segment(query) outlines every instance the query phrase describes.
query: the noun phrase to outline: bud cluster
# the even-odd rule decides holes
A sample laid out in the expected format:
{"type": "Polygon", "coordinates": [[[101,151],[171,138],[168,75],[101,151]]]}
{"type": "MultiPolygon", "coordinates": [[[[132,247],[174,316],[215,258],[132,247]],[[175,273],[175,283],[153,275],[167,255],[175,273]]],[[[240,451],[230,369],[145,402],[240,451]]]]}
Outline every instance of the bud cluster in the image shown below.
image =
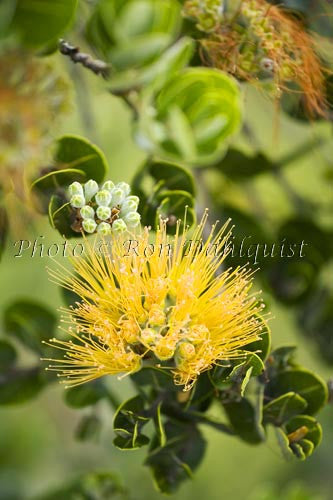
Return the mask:
{"type": "Polygon", "coordinates": [[[274,98],[280,99],[283,92],[295,92],[290,85],[291,81],[304,95],[304,107],[309,116],[326,116],[327,103],[325,97],[325,69],[317,53],[317,44],[311,33],[307,32],[299,21],[286,13],[281,7],[273,5],[267,0],[242,0],[236,9],[232,2],[217,2],[217,0],[186,0],[183,9],[183,15],[193,20],[203,34],[199,42],[201,46],[200,53],[204,63],[236,76],[241,81],[257,81],[262,78],[271,78],[271,85],[266,87],[274,98]]]}
{"type": "Polygon", "coordinates": [[[74,224],[79,232],[82,230],[90,234],[97,232],[104,236],[113,233],[121,233],[134,228],[140,224],[140,215],[137,211],[139,200],[137,196],[130,195],[130,187],[128,183],[121,182],[115,185],[112,181],[107,181],[100,187],[95,180],[90,179],[83,185],[78,182],[74,182],[69,186],[68,191],[70,201],[70,205],[75,211],[78,224],[74,224]]]}
{"type": "Polygon", "coordinates": [[[206,32],[210,32],[215,30],[221,23],[223,17],[224,9],[224,0],[190,0],[185,3],[185,15],[191,17],[195,18],[197,21],[196,27],[201,31],[206,32]]]}

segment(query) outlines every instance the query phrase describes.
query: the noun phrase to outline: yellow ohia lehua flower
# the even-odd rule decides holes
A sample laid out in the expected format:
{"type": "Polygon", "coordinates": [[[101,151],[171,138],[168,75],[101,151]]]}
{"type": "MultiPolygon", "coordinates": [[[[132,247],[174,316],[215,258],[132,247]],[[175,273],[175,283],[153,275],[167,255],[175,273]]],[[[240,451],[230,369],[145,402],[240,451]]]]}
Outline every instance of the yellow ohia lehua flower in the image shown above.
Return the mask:
{"type": "Polygon", "coordinates": [[[96,252],[97,245],[86,242],[86,256],[72,258],[73,271],[69,271],[64,266],[50,272],[55,281],[80,296],[81,301],[67,311],[64,320],[71,340],[51,339],[51,344],[65,351],[64,358],[55,360],[49,369],[56,370],[68,386],[78,385],[108,374],[130,374],[136,372],[145,364],[154,365],[172,372],[175,384],[184,386],[184,390],[190,389],[200,374],[223,361],[244,357],[244,346],[260,338],[264,326],[257,315],[263,306],[255,293],[250,294],[253,273],[244,267],[222,270],[222,264],[227,254],[226,249],[231,232],[228,222],[218,230],[213,224],[205,243],[203,239],[203,232],[207,224],[207,211],[191,235],[188,228],[178,220],[176,234],[171,239],[167,234],[167,220],[161,220],[156,233],[146,226],[134,235],[130,233],[110,236],[96,252]],[[100,251],[103,245],[111,251],[100,251]]]}

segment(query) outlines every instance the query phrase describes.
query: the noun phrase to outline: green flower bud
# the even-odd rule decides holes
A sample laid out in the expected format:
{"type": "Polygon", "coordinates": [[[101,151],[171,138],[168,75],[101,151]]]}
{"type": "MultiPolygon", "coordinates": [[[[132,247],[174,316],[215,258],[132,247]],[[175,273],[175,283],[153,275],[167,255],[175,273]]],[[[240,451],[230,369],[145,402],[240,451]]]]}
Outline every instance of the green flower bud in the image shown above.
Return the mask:
{"type": "Polygon", "coordinates": [[[122,188],[118,188],[117,185],[112,191],[112,202],[114,206],[119,205],[123,202],[125,198],[125,194],[122,188]]]}
{"type": "Polygon", "coordinates": [[[112,197],[110,192],[107,190],[101,190],[96,194],[95,199],[98,205],[101,206],[106,207],[110,205],[112,197]]]}
{"type": "Polygon", "coordinates": [[[99,206],[96,211],[96,216],[97,214],[98,219],[103,220],[103,221],[109,219],[111,215],[111,211],[110,207],[104,206],[99,206]]]}
{"type": "Polygon", "coordinates": [[[127,214],[124,218],[125,221],[128,226],[128,227],[133,228],[139,225],[140,223],[141,217],[139,213],[134,211],[128,213],[127,214]]]}
{"type": "Polygon", "coordinates": [[[137,210],[139,201],[139,198],[135,196],[131,196],[126,198],[121,207],[121,216],[124,215],[125,215],[130,212],[134,212],[137,210]]]}
{"type": "Polygon", "coordinates": [[[88,205],[86,205],[82,207],[80,211],[80,214],[83,219],[94,219],[95,213],[94,209],[90,206],[88,205]]]}
{"type": "Polygon", "coordinates": [[[82,223],[82,226],[83,228],[86,232],[91,234],[95,232],[97,225],[94,219],[84,219],[82,223]]]}
{"type": "Polygon", "coordinates": [[[98,233],[103,235],[104,236],[111,234],[111,226],[110,224],[106,222],[101,222],[97,227],[97,231],[98,233]]]}
{"type": "Polygon", "coordinates": [[[125,196],[128,196],[131,190],[130,185],[128,183],[124,182],[118,182],[115,187],[120,189],[124,192],[125,196]]]}
{"type": "Polygon", "coordinates": [[[107,190],[111,192],[115,186],[113,182],[110,180],[109,180],[105,182],[102,187],[103,190],[107,190]]]}
{"type": "Polygon", "coordinates": [[[112,229],[113,233],[122,233],[126,231],[127,229],[126,223],[122,219],[118,219],[114,221],[112,225],[112,229]]]}
{"type": "Polygon", "coordinates": [[[78,194],[71,196],[70,202],[71,206],[75,208],[81,208],[86,205],[86,201],[83,195],[78,194]]]}
{"type": "Polygon", "coordinates": [[[87,201],[90,201],[93,197],[98,191],[99,188],[97,182],[91,179],[85,183],[84,188],[85,196],[87,201]]]}
{"type": "Polygon", "coordinates": [[[78,182],[73,182],[68,188],[69,196],[71,197],[75,195],[79,195],[83,196],[83,189],[82,185],[78,182]]]}

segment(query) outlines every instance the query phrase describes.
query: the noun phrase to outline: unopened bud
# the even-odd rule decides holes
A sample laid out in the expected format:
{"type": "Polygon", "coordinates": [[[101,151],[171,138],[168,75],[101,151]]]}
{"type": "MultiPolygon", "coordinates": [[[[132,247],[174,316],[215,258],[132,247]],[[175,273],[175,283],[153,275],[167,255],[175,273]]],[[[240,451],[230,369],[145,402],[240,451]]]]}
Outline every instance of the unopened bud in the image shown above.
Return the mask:
{"type": "Polygon", "coordinates": [[[74,196],[75,195],[79,195],[83,196],[83,189],[82,185],[78,182],[73,182],[68,188],[68,192],[70,197],[74,196]]]}
{"type": "Polygon", "coordinates": [[[79,194],[78,194],[71,196],[70,202],[71,206],[75,208],[82,208],[86,203],[84,196],[79,194]]]}
{"type": "Polygon", "coordinates": [[[124,182],[118,182],[115,187],[122,190],[124,193],[125,197],[128,196],[131,190],[130,185],[128,183],[124,182]]]}
{"type": "Polygon", "coordinates": [[[99,206],[96,211],[97,218],[104,221],[110,218],[111,214],[111,210],[110,207],[104,206],[99,206]]]}
{"type": "Polygon", "coordinates": [[[104,236],[109,235],[111,232],[111,226],[109,223],[103,222],[98,225],[97,230],[98,233],[103,235],[104,236]]]}
{"type": "Polygon", "coordinates": [[[96,181],[95,181],[91,179],[85,183],[84,188],[85,196],[87,201],[90,201],[95,195],[98,191],[99,187],[96,181]]]}
{"type": "Polygon", "coordinates": [[[139,202],[139,198],[136,196],[128,196],[124,201],[121,208],[122,212],[126,213],[134,211],[136,211],[138,207],[139,202]]]}
{"type": "Polygon", "coordinates": [[[115,186],[113,182],[110,180],[109,180],[105,182],[102,187],[103,190],[107,190],[111,192],[115,186]]]}
{"type": "Polygon", "coordinates": [[[112,191],[112,201],[114,206],[122,204],[125,198],[125,194],[124,191],[116,186],[112,191]]]}
{"type": "Polygon", "coordinates": [[[141,217],[139,213],[137,212],[129,212],[124,218],[125,221],[128,226],[128,227],[133,228],[139,225],[140,223],[141,217]]]}
{"type": "Polygon", "coordinates": [[[82,226],[85,231],[90,234],[94,233],[96,229],[97,225],[94,219],[84,219],[82,223],[82,226]]]}
{"type": "Polygon", "coordinates": [[[87,205],[86,205],[82,207],[80,211],[80,214],[83,219],[94,219],[95,214],[94,210],[91,206],[87,205]]]}
{"type": "Polygon", "coordinates": [[[95,199],[98,205],[101,206],[105,207],[109,206],[112,196],[111,198],[111,193],[107,190],[101,190],[96,194],[95,199]]]}
{"type": "Polygon", "coordinates": [[[118,219],[114,221],[112,225],[112,231],[115,233],[122,233],[126,231],[127,229],[126,223],[122,219],[118,219]]]}

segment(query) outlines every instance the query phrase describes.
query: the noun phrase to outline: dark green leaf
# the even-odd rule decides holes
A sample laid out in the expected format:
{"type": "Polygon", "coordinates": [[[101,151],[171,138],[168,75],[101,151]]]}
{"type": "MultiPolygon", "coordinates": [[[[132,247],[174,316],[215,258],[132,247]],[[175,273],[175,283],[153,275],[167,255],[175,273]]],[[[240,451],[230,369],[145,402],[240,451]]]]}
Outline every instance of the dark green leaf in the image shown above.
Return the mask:
{"type": "Polygon", "coordinates": [[[276,349],[271,353],[267,362],[267,367],[273,367],[277,370],[281,370],[289,367],[294,365],[294,359],[296,348],[296,346],[283,346],[276,349]]]}
{"type": "Polygon", "coordinates": [[[257,315],[257,318],[260,322],[260,326],[262,329],[261,334],[260,332],[261,339],[246,345],[245,350],[248,351],[254,352],[260,357],[262,361],[266,360],[270,352],[271,348],[271,333],[270,329],[267,324],[260,315],[257,315]]]}
{"type": "Polygon", "coordinates": [[[176,491],[182,481],[192,477],[192,473],[199,465],[204,455],[206,444],[199,430],[195,427],[188,424],[184,425],[167,422],[165,428],[167,441],[164,447],[160,447],[158,437],[154,440],[147,459],[145,463],[152,471],[156,485],[161,492],[170,494],[176,491]]]}
{"type": "Polygon", "coordinates": [[[77,168],[84,171],[87,179],[93,179],[98,183],[102,182],[108,169],[108,165],[105,157],[102,151],[95,145],[85,138],[73,135],[66,135],[57,140],[57,149],[55,155],[55,160],[58,165],[77,168]]]}
{"type": "Polygon", "coordinates": [[[0,376],[0,405],[15,404],[23,403],[33,398],[38,394],[45,384],[46,381],[44,369],[39,368],[27,369],[15,369],[8,371],[0,376]]]}
{"type": "Polygon", "coordinates": [[[80,421],[75,431],[75,438],[81,441],[85,441],[95,439],[99,436],[102,424],[100,419],[95,415],[85,415],[80,421]]]}
{"type": "Polygon", "coordinates": [[[168,218],[167,227],[168,225],[168,231],[173,235],[176,231],[176,223],[178,219],[182,219],[182,225],[184,225],[185,219],[185,215],[184,217],[186,207],[188,207],[186,213],[186,225],[192,226],[195,222],[196,218],[195,212],[193,208],[194,204],[194,200],[191,195],[184,191],[162,191],[157,197],[159,204],[156,214],[156,225],[159,224],[159,218],[162,217],[162,219],[168,218]]]}
{"type": "Polygon", "coordinates": [[[145,414],[144,403],[144,399],[140,396],[136,396],[121,404],[114,416],[113,427],[116,437],[114,441],[115,446],[123,450],[131,450],[139,448],[149,443],[149,438],[142,434],[141,430],[144,425],[148,423],[149,419],[145,414]]]}
{"type": "Polygon", "coordinates": [[[145,386],[151,386],[158,392],[163,390],[174,391],[178,390],[174,383],[171,375],[165,370],[160,369],[156,367],[151,366],[141,367],[141,370],[131,375],[131,378],[138,387],[145,386]]]}
{"type": "Polygon", "coordinates": [[[64,198],[57,195],[52,195],[50,200],[48,209],[49,219],[50,223],[53,228],[58,230],[61,235],[67,238],[79,237],[80,233],[75,232],[71,227],[75,220],[75,213],[66,200],[64,203],[64,198]]]}
{"type": "Polygon", "coordinates": [[[294,392],[306,400],[307,404],[306,413],[310,415],[316,414],[327,402],[328,396],[327,384],[317,375],[309,371],[302,369],[290,369],[277,373],[269,382],[266,387],[265,395],[269,398],[276,398],[289,392],[294,392]]]}
{"type": "Polygon", "coordinates": [[[261,423],[262,417],[260,413],[249,400],[245,398],[233,399],[228,400],[228,394],[222,399],[222,403],[227,416],[234,431],[240,438],[250,444],[257,444],[265,440],[265,434],[261,423]]]}
{"type": "Polygon", "coordinates": [[[296,416],[289,420],[285,426],[284,433],[284,442],[288,441],[289,450],[291,450],[295,457],[301,460],[304,460],[311,455],[316,447],[320,444],[322,437],[322,430],[320,425],[313,417],[306,415],[299,416],[296,416]]]}
{"type": "Polygon", "coordinates": [[[305,399],[293,392],[289,392],[275,399],[264,406],[263,411],[263,419],[264,423],[271,423],[276,426],[280,426],[291,418],[299,414],[304,412],[308,405],[305,399]]]}
{"type": "Polygon", "coordinates": [[[156,182],[163,181],[163,188],[170,190],[177,190],[184,191],[194,196],[196,193],[194,181],[192,174],[188,170],[181,166],[174,163],[167,162],[163,161],[154,161],[148,165],[149,174],[153,177],[156,182]]]}
{"type": "Polygon", "coordinates": [[[13,335],[26,346],[39,354],[43,353],[41,341],[47,340],[53,336],[57,321],[56,316],[47,308],[34,301],[28,300],[18,300],[7,307],[4,313],[4,326],[5,332],[9,335],[13,335]]]}
{"type": "Polygon", "coordinates": [[[96,404],[98,401],[107,396],[107,392],[104,386],[102,381],[98,379],[72,388],[67,389],[64,393],[65,402],[69,406],[73,408],[84,408],[84,407],[96,404]]]}
{"type": "Polygon", "coordinates": [[[235,180],[240,181],[260,174],[269,172],[273,170],[274,165],[263,153],[258,153],[254,156],[248,156],[236,149],[230,148],[224,157],[219,163],[215,165],[215,168],[219,169],[223,174],[235,180]]]}
{"type": "Polygon", "coordinates": [[[16,350],[15,349],[12,345],[5,341],[1,340],[0,341],[0,371],[4,371],[15,363],[17,356],[16,350]]]}

